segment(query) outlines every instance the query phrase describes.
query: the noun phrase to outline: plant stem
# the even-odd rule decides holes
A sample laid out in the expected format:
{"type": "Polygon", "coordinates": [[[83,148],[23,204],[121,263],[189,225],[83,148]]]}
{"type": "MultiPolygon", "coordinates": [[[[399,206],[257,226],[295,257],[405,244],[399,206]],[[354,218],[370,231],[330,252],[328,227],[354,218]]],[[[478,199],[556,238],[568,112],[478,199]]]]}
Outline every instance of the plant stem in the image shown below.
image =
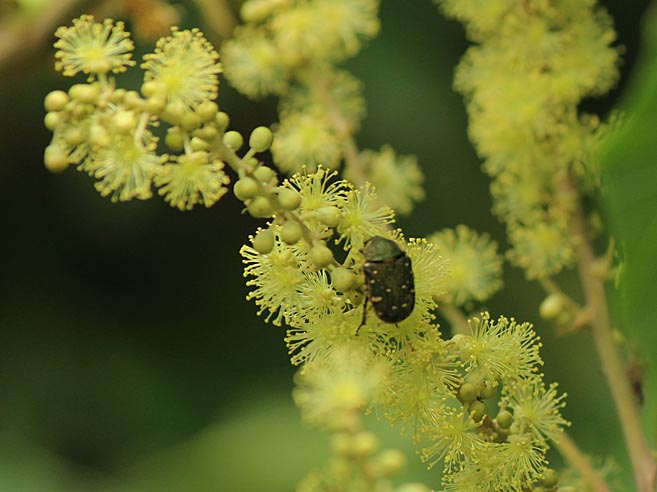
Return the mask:
{"type": "Polygon", "coordinates": [[[612,332],[605,289],[605,279],[600,276],[596,267],[597,259],[588,238],[586,223],[580,206],[581,200],[571,178],[563,181],[563,192],[569,194],[574,203],[578,204],[571,220],[570,231],[574,244],[579,274],[586,300],[587,306],[591,314],[590,323],[593,340],[616,407],[631,463],[638,492],[652,492],[657,470],[657,465],[651,455],[641,423],[639,413],[629,382],[625,376],[625,368],[615,345],[612,332]]]}

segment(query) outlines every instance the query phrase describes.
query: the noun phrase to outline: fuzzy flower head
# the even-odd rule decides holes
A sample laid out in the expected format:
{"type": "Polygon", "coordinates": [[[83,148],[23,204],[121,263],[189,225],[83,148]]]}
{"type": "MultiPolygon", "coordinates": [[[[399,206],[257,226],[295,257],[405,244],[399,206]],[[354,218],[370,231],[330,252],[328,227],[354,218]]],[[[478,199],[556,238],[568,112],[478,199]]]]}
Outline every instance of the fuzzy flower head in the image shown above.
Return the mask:
{"type": "Polygon", "coordinates": [[[125,71],[129,65],[134,67],[135,63],[131,58],[134,45],[124,27],[123,23],[107,19],[102,23],[95,22],[92,15],[83,15],[73,21],[73,25],[69,27],[64,26],[57,29],[55,35],[58,39],[54,45],[57,50],[55,68],[66,76],[73,76],[80,72],[87,74],[90,80],[99,75],[104,75],[110,72],[117,73],[125,71]]]}
{"type": "Polygon", "coordinates": [[[218,75],[221,71],[221,65],[218,61],[219,56],[211,44],[198,29],[186,30],[181,31],[174,27],[170,35],[159,40],[156,45],[155,52],[144,56],[144,63],[140,66],[145,70],[144,81],[155,81],[161,84],[167,103],[182,108],[192,108],[204,101],[215,99],[218,92],[218,75]]]}
{"type": "Polygon", "coordinates": [[[532,378],[505,388],[506,400],[513,411],[515,423],[518,432],[527,432],[533,434],[539,441],[558,441],[564,427],[570,425],[561,414],[561,410],[565,405],[566,394],[558,395],[556,382],[547,387],[540,379],[532,378]]]}
{"type": "Polygon", "coordinates": [[[159,188],[158,193],[163,196],[170,205],[181,210],[191,210],[196,204],[201,203],[206,207],[210,207],[220,199],[228,190],[227,186],[230,181],[224,170],[224,162],[217,160],[209,161],[207,152],[198,151],[193,153],[179,156],[176,162],[170,162],[164,165],[161,171],[155,178],[155,183],[159,188]]]}
{"type": "MultiPolygon", "coordinates": [[[[424,176],[414,156],[399,155],[389,146],[385,145],[377,152],[368,150],[361,153],[360,158],[363,164],[367,178],[376,188],[381,201],[389,206],[401,215],[407,215],[412,211],[414,203],[424,200],[425,194],[422,186],[424,176]]],[[[345,175],[348,179],[352,177],[347,167],[345,175]]]]}
{"type": "Polygon", "coordinates": [[[502,258],[497,253],[497,244],[486,234],[479,235],[462,224],[453,229],[446,229],[430,236],[428,240],[439,247],[443,256],[449,261],[450,276],[447,281],[447,301],[459,306],[466,304],[472,301],[484,301],[502,287],[502,258]]]}
{"type": "Polygon", "coordinates": [[[94,187],[103,196],[111,196],[111,202],[128,201],[134,198],[147,199],[152,196],[151,186],[154,178],[161,169],[163,158],[155,153],[157,140],[150,132],[143,130],[141,139],[137,139],[130,135],[115,135],[109,145],[99,148],[88,160],[85,165],[85,170],[98,179],[94,187]]]}
{"type": "Polygon", "coordinates": [[[342,146],[338,137],[327,120],[323,116],[316,114],[297,113],[288,116],[282,120],[275,132],[275,136],[271,150],[275,161],[283,172],[299,172],[306,166],[312,166],[318,163],[333,169],[338,166],[342,157],[342,146]]]}
{"type": "Polygon", "coordinates": [[[525,227],[515,226],[510,230],[510,236],[513,248],[508,254],[511,261],[525,270],[528,279],[540,278],[555,274],[572,263],[574,256],[569,238],[563,227],[557,222],[538,221],[525,227]]]}
{"type": "Polygon", "coordinates": [[[539,354],[541,345],[538,337],[529,323],[518,324],[515,320],[501,316],[496,321],[490,319],[489,313],[483,313],[482,318],[472,318],[469,322],[472,336],[456,335],[453,339],[459,349],[465,371],[496,381],[512,382],[531,378],[536,374],[538,366],[543,364],[539,354]]]}
{"type": "Polygon", "coordinates": [[[386,380],[388,369],[386,361],[373,359],[366,350],[356,347],[345,346],[332,352],[329,358],[315,360],[305,365],[297,375],[296,386],[293,395],[296,404],[300,407],[304,420],[315,425],[321,425],[334,430],[343,428],[351,422],[354,414],[360,414],[369,403],[381,390],[386,380]]]}
{"type": "Polygon", "coordinates": [[[367,39],[376,35],[379,29],[378,12],[378,0],[316,0],[296,5],[274,16],[270,22],[274,40],[286,65],[297,66],[308,60],[326,59],[331,60],[339,60],[356,54],[360,49],[362,39],[367,39]]]}
{"type": "Polygon", "coordinates": [[[226,76],[233,86],[241,92],[251,98],[261,98],[270,94],[280,94],[288,88],[289,71],[283,64],[272,41],[259,29],[242,28],[237,30],[235,36],[222,45],[221,52],[226,76]]]}

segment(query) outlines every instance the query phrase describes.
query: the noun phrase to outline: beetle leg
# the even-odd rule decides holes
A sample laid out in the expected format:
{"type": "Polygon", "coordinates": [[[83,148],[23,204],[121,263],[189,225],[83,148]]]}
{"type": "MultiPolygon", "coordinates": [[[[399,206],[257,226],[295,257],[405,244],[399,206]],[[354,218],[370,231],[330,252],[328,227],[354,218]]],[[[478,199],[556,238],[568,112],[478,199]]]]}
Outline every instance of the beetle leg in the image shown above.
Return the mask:
{"type": "Polygon", "coordinates": [[[367,308],[369,297],[370,296],[366,295],[364,300],[363,307],[363,311],[362,318],[361,322],[358,327],[355,334],[356,336],[358,335],[361,328],[366,322],[366,318],[367,308]]]}

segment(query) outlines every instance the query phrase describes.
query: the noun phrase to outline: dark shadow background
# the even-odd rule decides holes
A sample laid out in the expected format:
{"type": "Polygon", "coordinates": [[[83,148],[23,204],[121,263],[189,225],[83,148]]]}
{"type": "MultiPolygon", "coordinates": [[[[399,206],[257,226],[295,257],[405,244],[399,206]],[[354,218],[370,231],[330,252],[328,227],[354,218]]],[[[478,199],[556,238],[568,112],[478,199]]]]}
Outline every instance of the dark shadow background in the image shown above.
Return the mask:
{"type": "MultiPolygon", "coordinates": [[[[114,205],[94,192],[92,179],[71,169],[62,175],[49,174],[42,165],[42,155],[51,135],[43,128],[43,97],[50,91],[70,84],[52,70],[52,49],[47,48],[20,77],[0,81],[1,274],[0,289],[0,491],[65,491],[63,490],[190,491],[291,490],[309,468],[322,464],[326,439],[302,428],[290,398],[293,374],[282,339],[285,330],[266,324],[255,315],[256,307],[247,301],[239,249],[259,223],[243,214],[231,193],[212,208],[180,213],[158,199],[114,205]]],[[[388,142],[399,152],[416,154],[425,172],[427,197],[411,218],[399,220],[408,236],[423,236],[441,228],[462,223],[489,233],[504,245],[503,229],[491,215],[488,181],[466,136],[466,119],[461,98],[450,89],[453,69],[467,45],[460,25],[445,20],[429,0],[409,2],[382,1],[382,34],[346,66],[364,81],[369,113],[358,140],[363,148],[377,148],[388,142]]],[[[489,303],[490,312],[534,322],[543,338],[546,380],[557,380],[569,395],[566,416],[573,421],[572,434],[587,452],[598,455],[615,454],[622,464],[626,459],[616,450],[622,439],[587,334],[557,340],[538,318],[541,289],[524,281],[521,271],[506,266],[506,289],[489,303]]],[[[605,115],[621,92],[638,50],[640,18],[647,1],[628,2],[603,1],[614,17],[620,43],[626,47],[620,87],[605,99],[585,102],[586,109],[605,115]]],[[[275,120],[275,101],[252,103],[237,94],[223,80],[218,103],[231,115],[231,127],[247,135],[253,127],[275,120]]],[[[413,478],[424,467],[414,462],[406,479],[413,478]]],[[[418,476],[438,488],[437,474],[418,476]]],[[[390,433],[389,442],[410,449],[390,433]]],[[[194,26],[194,11],[184,22],[194,26]]]]}

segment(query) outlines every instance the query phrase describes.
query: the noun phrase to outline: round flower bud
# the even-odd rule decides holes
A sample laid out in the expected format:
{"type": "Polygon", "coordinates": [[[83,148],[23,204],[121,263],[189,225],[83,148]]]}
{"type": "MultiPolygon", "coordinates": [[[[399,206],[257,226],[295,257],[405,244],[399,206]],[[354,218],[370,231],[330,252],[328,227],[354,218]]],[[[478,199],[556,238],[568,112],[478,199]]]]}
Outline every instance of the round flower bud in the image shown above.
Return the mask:
{"type": "Polygon", "coordinates": [[[487,411],[487,407],[482,401],[478,400],[474,400],[469,406],[468,411],[473,421],[478,422],[482,420],[486,415],[487,411]]]}
{"type": "Polygon", "coordinates": [[[497,393],[497,385],[495,382],[488,379],[482,380],[482,387],[478,395],[483,399],[488,399],[494,397],[497,393]]]}
{"type": "Polygon", "coordinates": [[[365,457],[370,456],[376,452],[379,446],[379,441],[376,435],[371,432],[363,431],[353,436],[352,445],[352,449],[355,456],[365,457]]]}
{"type": "Polygon", "coordinates": [[[324,224],[329,227],[335,227],[339,224],[341,217],[340,211],[337,207],[331,206],[321,207],[317,212],[317,216],[318,220],[324,224]]]}
{"type": "Polygon", "coordinates": [[[259,231],[252,240],[253,247],[258,253],[263,254],[267,254],[271,252],[274,247],[275,241],[275,237],[273,232],[269,229],[265,229],[259,231]]]}
{"type": "Polygon", "coordinates": [[[329,265],[333,260],[333,254],[331,250],[325,245],[320,243],[313,246],[310,250],[309,254],[311,262],[318,268],[323,268],[329,265]]]}
{"type": "Polygon", "coordinates": [[[83,131],[78,127],[70,127],[64,132],[63,136],[64,140],[68,145],[72,146],[76,146],[80,144],[84,141],[85,136],[83,131]]]}
{"type": "Polygon", "coordinates": [[[342,292],[346,292],[352,289],[355,283],[356,279],[352,271],[347,268],[343,267],[339,267],[331,270],[331,278],[333,286],[337,291],[342,292]]]}
{"type": "Polygon", "coordinates": [[[564,297],[560,294],[550,294],[543,300],[539,308],[539,313],[543,319],[554,319],[564,310],[565,306],[564,297]]]}
{"type": "Polygon", "coordinates": [[[266,197],[262,196],[256,196],[251,199],[247,205],[247,209],[250,214],[255,218],[265,218],[269,217],[273,214],[273,210],[271,206],[270,202],[266,197]]]}
{"type": "Polygon", "coordinates": [[[131,90],[132,91],[127,91],[124,99],[124,103],[127,107],[131,108],[140,109],[144,106],[144,100],[142,99],[137,91],[131,90]]]}
{"type": "Polygon", "coordinates": [[[294,210],[298,208],[300,204],[301,200],[300,194],[296,191],[289,188],[279,187],[277,190],[278,199],[280,207],[285,210],[294,210]]]}
{"type": "Polygon", "coordinates": [[[281,240],[290,245],[295,244],[298,242],[302,235],[302,229],[300,225],[295,221],[291,220],[287,220],[282,227],[280,234],[281,240]]]}
{"type": "Polygon", "coordinates": [[[89,128],[88,136],[87,140],[90,145],[93,146],[103,147],[108,145],[110,140],[108,133],[104,126],[100,124],[92,124],[89,128]]]}
{"type": "Polygon", "coordinates": [[[197,137],[193,137],[190,142],[190,146],[193,151],[206,150],[207,150],[209,146],[208,142],[197,137]]]}
{"type": "Polygon", "coordinates": [[[200,126],[201,120],[199,116],[195,113],[191,111],[187,111],[182,115],[181,122],[181,127],[187,131],[192,131],[200,126]]]}
{"type": "Polygon", "coordinates": [[[469,382],[465,382],[460,386],[458,393],[458,397],[461,402],[465,403],[469,403],[475,400],[478,394],[478,390],[477,386],[469,382]]]}
{"type": "Polygon", "coordinates": [[[166,87],[162,82],[154,80],[150,80],[143,83],[140,89],[141,92],[144,97],[149,98],[155,96],[160,96],[164,95],[166,91],[166,87]]]}
{"type": "Polygon", "coordinates": [[[49,93],[46,97],[44,101],[44,106],[47,112],[57,111],[62,111],[65,107],[69,100],[69,97],[67,93],[61,90],[56,90],[49,93]]]}
{"type": "Polygon", "coordinates": [[[97,85],[85,84],[75,84],[69,89],[68,93],[71,98],[72,99],[82,103],[89,104],[94,103],[98,97],[99,93],[99,89],[97,85]]]}
{"type": "Polygon", "coordinates": [[[193,136],[197,137],[209,142],[215,138],[219,134],[216,128],[212,126],[205,126],[197,129],[192,132],[193,136]]]}
{"type": "Polygon", "coordinates": [[[273,136],[272,132],[268,127],[261,126],[254,129],[251,134],[249,140],[249,144],[252,149],[256,152],[263,152],[269,149],[271,145],[273,140],[273,136]]]}
{"type": "Polygon", "coordinates": [[[61,113],[54,111],[46,113],[44,120],[44,125],[48,130],[53,131],[62,120],[62,116],[61,113]]]}
{"type": "Polygon", "coordinates": [[[55,144],[51,144],[45,148],[44,159],[45,167],[52,172],[58,173],[66,170],[69,164],[67,154],[61,146],[55,144]]]}
{"type": "Polygon", "coordinates": [[[163,111],[166,106],[166,98],[159,96],[153,96],[146,99],[146,103],[144,109],[148,112],[152,114],[159,114],[163,111]]]}
{"type": "Polygon", "coordinates": [[[240,179],[236,182],[233,188],[233,191],[235,195],[239,200],[244,201],[255,196],[259,190],[259,186],[256,180],[252,178],[247,176],[240,179]]]}
{"type": "Polygon", "coordinates": [[[219,111],[219,107],[215,102],[208,100],[201,102],[196,109],[196,113],[202,121],[207,122],[212,120],[216,116],[219,111]]]}
{"type": "Polygon", "coordinates": [[[79,118],[81,119],[86,117],[94,112],[94,106],[90,104],[81,103],[77,103],[73,102],[74,103],[68,106],[70,112],[75,118],[79,118]]]}
{"type": "Polygon", "coordinates": [[[177,152],[183,150],[185,141],[184,136],[178,127],[173,127],[168,130],[164,140],[167,147],[172,151],[177,152]]]}
{"type": "Polygon", "coordinates": [[[122,103],[127,91],[125,89],[119,88],[113,91],[110,96],[110,101],[113,103],[118,104],[122,103]]]}
{"type": "Polygon", "coordinates": [[[258,23],[264,21],[272,12],[276,5],[274,2],[262,1],[247,1],[242,4],[240,11],[241,18],[247,23],[258,23]]]}
{"type": "Polygon", "coordinates": [[[270,168],[266,166],[260,166],[256,168],[253,174],[255,178],[264,183],[268,183],[275,175],[275,172],[270,168]]]}
{"type": "Polygon", "coordinates": [[[134,113],[131,111],[122,110],[117,112],[112,118],[112,124],[115,129],[119,132],[124,134],[131,133],[134,129],[137,122],[134,113]]]}
{"type": "Polygon", "coordinates": [[[161,118],[168,123],[175,125],[178,125],[181,121],[184,114],[188,110],[184,103],[180,101],[174,101],[167,104],[162,113],[161,118]]]}
{"type": "Polygon", "coordinates": [[[513,415],[507,410],[500,410],[495,419],[499,427],[503,429],[508,429],[513,422],[513,415]]]}
{"type": "Polygon", "coordinates": [[[541,483],[544,487],[549,488],[556,486],[558,482],[559,477],[557,471],[551,468],[545,468],[543,471],[543,478],[541,483]]]}
{"type": "Polygon", "coordinates": [[[406,464],[406,457],[401,451],[394,449],[390,449],[382,451],[377,457],[377,470],[381,476],[391,476],[396,474],[403,470],[406,464]]]}
{"type": "Polygon", "coordinates": [[[223,131],[228,127],[230,119],[229,118],[228,114],[224,112],[218,112],[217,114],[216,112],[215,120],[218,127],[221,131],[223,131]]]}
{"type": "Polygon", "coordinates": [[[236,151],[243,146],[243,137],[239,132],[235,131],[229,131],[224,134],[223,141],[226,146],[232,150],[236,151]]]}

